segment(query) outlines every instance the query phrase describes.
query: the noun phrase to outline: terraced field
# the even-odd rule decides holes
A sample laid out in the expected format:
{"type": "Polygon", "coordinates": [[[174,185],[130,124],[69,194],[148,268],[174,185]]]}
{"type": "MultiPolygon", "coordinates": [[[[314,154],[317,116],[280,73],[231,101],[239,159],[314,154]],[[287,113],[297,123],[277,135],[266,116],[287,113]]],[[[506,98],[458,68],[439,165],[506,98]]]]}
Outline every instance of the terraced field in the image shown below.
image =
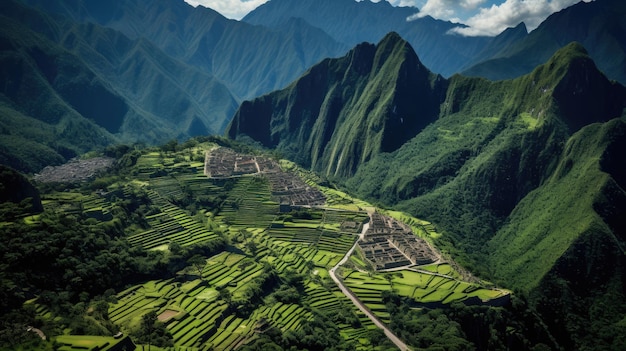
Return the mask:
{"type": "Polygon", "coordinates": [[[118,294],[118,302],[109,307],[109,316],[112,321],[127,330],[131,330],[137,327],[143,315],[152,310],[156,311],[159,319],[164,323],[173,336],[176,347],[194,350],[206,350],[213,349],[226,350],[231,349],[251,336],[259,323],[266,321],[283,331],[296,330],[300,325],[302,320],[312,318],[312,313],[297,305],[276,303],[270,306],[263,306],[246,318],[237,317],[236,312],[229,307],[228,301],[224,300],[218,291],[228,289],[234,300],[245,297],[249,287],[246,283],[260,275],[263,266],[243,255],[227,252],[223,252],[208,259],[200,278],[173,279],[152,281],[128,289],[118,294]]]}
{"type": "Polygon", "coordinates": [[[147,216],[146,220],[152,229],[129,236],[128,241],[133,245],[141,246],[148,249],[152,249],[166,246],[175,241],[182,246],[188,246],[196,243],[214,240],[218,240],[219,236],[207,228],[207,226],[199,222],[193,218],[185,211],[166,200],[157,192],[153,190],[148,190],[148,194],[153,203],[162,211],[156,214],[147,216]]]}
{"type": "MultiPolygon", "coordinates": [[[[494,300],[507,299],[509,295],[508,291],[489,289],[470,283],[455,279],[454,274],[450,269],[450,265],[442,265],[441,270],[452,274],[448,275],[421,272],[407,269],[381,275],[370,276],[366,273],[348,269],[344,270],[344,283],[379,316],[388,316],[379,304],[382,291],[394,290],[401,296],[411,298],[417,305],[442,304],[448,304],[454,302],[478,303],[491,301],[496,304],[494,300]]],[[[439,268],[434,265],[434,269],[439,268]]]]}
{"type": "Polygon", "coordinates": [[[221,211],[218,218],[230,226],[237,229],[250,228],[257,228],[264,229],[269,227],[278,211],[278,204],[271,201],[271,195],[268,181],[261,177],[250,176],[238,178],[236,184],[229,193],[226,206],[221,211]]]}
{"type": "MultiPolygon", "coordinates": [[[[110,219],[113,198],[127,198],[138,192],[147,196],[150,205],[143,229],[132,228],[127,239],[130,244],[148,249],[168,250],[170,243],[178,243],[182,248],[219,239],[228,242],[227,250],[206,259],[204,266],[191,265],[169,279],[149,281],[129,288],[117,294],[118,301],[110,305],[109,318],[127,333],[138,328],[142,316],[153,310],[173,336],[176,350],[231,350],[254,339],[259,332],[272,328],[285,332],[300,330],[302,324],[320,314],[336,317],[338,311],[352,317],[336,322],[340,335],[355,345],[358,350],[372,350],[369,334],[377,328],[330,279],[329,270],[338,264],[355,242],[370,218],[366,211],[375,211],[371,205],[339,191],[318,185],[320,178],[287,162],[281,162],[281,167],[302,178],[310,186],[318,189],[326,196],[327,205],[310,208],[288,208],[289,212],[281,213],[285,208],[272,201],[271,183],[262,175],[243,176],[229,179],[209,179],[203,173],[203,163],[196,160],[204,154],[204,149],[197,148],[183,152],[148,152],[139,158],[135,167],[136,179],[124,185],[116,185],[107,192],[86,195],[69,193],[43,199],[46,206],[63,206],[67,213],[83,213],[101,220],[110,219]],[[282,303],[272,294],[286,283],[286,276],[296,273],[301,279],[305,290],[299,290],[298,303],[282,303]],[[256,299],[253,306],[241,312],[252,296],[256,299]],[[268,275],[272,286],[260,287],[268,275]],[[214,207],[202,205],[202,199],[209,203],[219,203],[214,207]]],[[[454,302],[479,303],[504,299],[509,292],[485,289],[479,285],[465,282],[452,264],[441,263],[387,273],[367,272],[367,266],[359,256],[352,255],[348,267],[358,267],[361,271],[343,266],[343,279],[350,290],[384,323],[389,323],[391,318],[382,301],[382,292],[392,290],[415,301],[416,306],[444,305],[454,302]]],[[[410,226],[416,234],[429,240],[439,235],[432,224],[397,212],[387,214],[410,226]]],[[[49,310],[37,307],[38,315],[52,316],[49,310]]]]}

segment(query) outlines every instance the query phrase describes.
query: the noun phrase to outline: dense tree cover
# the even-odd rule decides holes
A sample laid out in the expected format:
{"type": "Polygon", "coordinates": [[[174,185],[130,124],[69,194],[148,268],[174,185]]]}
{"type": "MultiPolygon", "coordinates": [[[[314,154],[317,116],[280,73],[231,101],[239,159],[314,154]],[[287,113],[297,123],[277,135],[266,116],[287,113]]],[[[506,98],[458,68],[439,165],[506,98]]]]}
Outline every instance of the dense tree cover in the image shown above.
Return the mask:
{"type": "Polygon", "coordinates": [[[41,212],[43,209],[38,191],[25,177],[18,172],[7,166],[0,164],[0,218],[11,219],[25,214],[41,212]]]}
{"type": "Polygon", "coordinates": [[[412,301],[405,301],[393,291],[383,292],[383,297],[392,319],[389,327],[403,340],[417,349],[442,350],[532,350],[552,349],[557,347],[537,317],[528,308],[525,301],[513,296],[512,303],[507,307],[467,306],[461,303],[453,304],[447,308],[433,309],[424,307],[420,308],[412,308],[412,301]]]}
{"type": "Polygon", "coordinates": [[[38,222],[30,224],[17,221],[0,226],[0,254],[2,265],[2,279],[7,282],[1,286],[2,302],[1,309],[5,310],[15,306],[14,302],[39,294],[46,292],[56,296],[63,292],[61,300],[76,301],[82,292],[94,296],[112,287],[120,287],[131,282],[172,273],[186,265],[186,256],[199,252],[207,254],[215,251],[220,248],[220,244],[201,245],[186,249],[178,255],[169,256],[165,253],[130,246],[123,237],[124,221],[140,222],[144,214],[135,198],[122,200],[114,211],[116,219],[106,222],[101,222],[78,215],[70,215],[48,211],[41,214],[38,222]]]}

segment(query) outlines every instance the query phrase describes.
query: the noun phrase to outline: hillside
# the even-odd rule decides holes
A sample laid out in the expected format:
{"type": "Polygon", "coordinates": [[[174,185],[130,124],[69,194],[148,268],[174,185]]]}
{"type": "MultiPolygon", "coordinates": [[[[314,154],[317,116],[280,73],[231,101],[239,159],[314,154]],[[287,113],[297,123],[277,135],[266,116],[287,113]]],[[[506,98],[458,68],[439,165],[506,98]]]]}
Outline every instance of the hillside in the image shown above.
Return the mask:
{"type": "Polygon", "coordinates": [[[312,65],[327,57],[334,57],[345,53],[349,47],[338,43],[320,30],[300,22],[295,22],[283,28],[271,29],[227,19],[213,10],[199,6],[195,8],[181,0],[160,0],[147,2],[138,0],[121,0],[102,2],[64,0],[60,1],[24,0],[25,2],[43,9],[48,12],[60,14],[79,22],[89,22],[117,30],[132,39],[145,38],[168,55],[218,79],[225,84],[237,100],[248,99],[285,86],[312,65]]]}
{"type": "Polygon", "coordinates": [[[573,41],[580,42],[587,50],[600,69],[610,78],[626,84],[626,29],[624,25],[626,17],[626,4],[619,0],[598,0],[590,2],[581,2],[549,16],[540,26],[525,37],[506,47],[501,47],[490,54],[485,53],[476,58],[477,61],[474,66],[463,71],[463,75],[479,76],[494,80],[509,79],[531,72],[536,66],[546,61],[561,47],[573,41]]]}
{"type": "Polygon", "coordinates": [[[4,162],[24,171],[33,172],[85,152],[119,141],[155,143],[178,137],[182,138],[220,132],[237,105],[226,88],[213,77],[173,59],[145,40],[131,40],[118,32],[92,24],[79,24],[63,18],[50,16],[12,1],[2,3],[3,28],[0,34],[4,42],[4,73],[9,83],[3,92],[6,103],[4,117],[14,126],[25,126],[18,128],[6,126],[3,134],[12,136],[5,139],[4,147],[15,151],[5,152],[4,162]],[[46,127],[39,128],[26,127],[45,123],[46,127]],[[40,102],[33,101],[33,96],[39,95],[40,102]],[[59,107],[44,107],[53,103],[59,107]]]}
{"type": "MultiPolygon", "coordinates": [[[[459,76],[433,80],[420,65],[408,65],[414,71],[400,76],[422,77],[414,81],[432,89],[411,89],[407,96],[397,84],[387,88],[376,80],[376,73],[363,75],[368,78],[347,87],[317,72],[330,71],[359,51],[359,46],[348,56],[316,66],[285,90],[242,104],[228,130],[231,137],[246,135],[289,156],[300,155],[302,164],[325,175],[359,196],[430,219],[446,233],[437,241],[465,265],[529,297],[536,308],[570,291],[589,304],[577,303],[576,308],[563,304],[540,313],[549,323],[551,329],[567,348],[585,345],[597,335],[600,322],[590,334],[576,336],[575,328],[591,327],[589,301],[616,293],[624,296],[624,290],[610,288],[623,277],[624,222],[616,219],[624,212],[624,190],[618,186],[625,172],[615,159],[615,151],[623,142],[623,112],[626,102],[626,89],[603,76],[581,44],[572,43],[559,50],[550,60],[529,74],[513,80],[495,82],[459,76]],[[356,91],[350,94],[370,108],[367,113],[349,112],[346,118],[328,119],[329,103],[305,109],[298,104],[298,92],[304,87],[330,87],[307,94],[322,96],[318,101],[328,101],[338,95],[335,91],[356,91]],[[404,121],[423,121],[417,128],[390,128],[396,105],[414,113],[405,115],[404,121]],[[314,136],[327,125],[332,132],[320,146],[301,136],[297,127],[302,126],[314,136]],[[424,107],[418,99],[438,91],[439,103],[424,107]],[[563,314],[575,316],[573,321],[562,325],[556,317],[563,314]],[[595,283],[593,292],[580,290],[587,278],[595,283]],[[376,81],[377,90],[352,90],[376,81]],[[604,255],[588,254],[601,241],[604,255]],[[389,138],[403,141],[390,147],[381,142],[389,138]],[[315,77],[326,85],[305,84],[315,77]],[[332,139],[345,128],[354,134],[345,133],[338,139],[332,139]],[[367,145],[352,150],[340,145],[367,145]],[[380,108],[380,103],[394,101],[388,108],[380,108]],[[357,116],[358,125],[350,121],[351,116],[357,116]],[[329,150],[335,158],[323,158],[329,150]],[[323,162],[314,162],[319,154],[323,162]]],[[[394,41],[396,47],[410,47],[396,35],[389,35],[376,48],[377,53],[394,41]]],[[[389,55],[388,67],[398,67],[395,55],[389,55]]],[[[608,319],[615,323],[624,315],[617,313],[608,319]]],[[[398,70],[387,71],[386,77],[397,77],[398,70]]]]}
{"type": "MultiPolygon", "coordinates": [[[[8,216],[0,212],[0,258],[2,262],[0,298],[0,348],[41,350],[61,342],[64,348],[98,347],[118,344],[120,332],[141,348],[221,349],[384,350],[393,347],[377,324],[383,322],[388,333],[398,334],[410,346],[473,349],[489,336],[490,344],[499,349],[510,342],[525,345],[554,345],[525,306],[507,291],[476,278],[430,242],[440,234],[429,222],[395,211],[386,211],[342,192],[320,185],[321,178],[287,160],[276,160],[264,152],[221,138],[198,137],[181,144],[172,141],[160,147],[136,148],[121,146],[107,150],[116,157],[114,166],[90,179],[76,177],[60,167],[48,170],[58,176],[36,178],[35,187],[22,178],[20,187],[40,192],[42,208],[8,216]]],[[[85,159],[64,165],[77,171],[90,160],[85,159]]],[[[21,178],[14,172],[3,172],[3,180],[21,178]]],[[[2,203],[5,209],[20,209],[11,201],[2,203]]]]}

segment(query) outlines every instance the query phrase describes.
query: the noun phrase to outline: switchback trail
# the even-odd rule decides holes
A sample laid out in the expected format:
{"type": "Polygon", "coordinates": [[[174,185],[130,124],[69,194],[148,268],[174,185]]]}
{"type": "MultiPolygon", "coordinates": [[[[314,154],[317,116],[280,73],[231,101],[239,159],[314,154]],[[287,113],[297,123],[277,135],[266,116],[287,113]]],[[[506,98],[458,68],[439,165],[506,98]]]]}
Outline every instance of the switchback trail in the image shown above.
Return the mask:
{"type": "Polygon", "coordinates": [[[369,223],[366,223],[363,227],[362,232],[357,240],[341,261],[329,271],[329,273],[334,282],[338,285],[341,290],[353,303],[356,306],[379,328],[383,330],[387,338],[391,341],[401,350],[410,350],[410,348],[399,338],[377,317],[362,303],[354,293],[347,288],[341,279],[336,276],[336,270],[347,261],[357,246],[359,241],[363,238],[366,232],[369,227],[369,223]]]}

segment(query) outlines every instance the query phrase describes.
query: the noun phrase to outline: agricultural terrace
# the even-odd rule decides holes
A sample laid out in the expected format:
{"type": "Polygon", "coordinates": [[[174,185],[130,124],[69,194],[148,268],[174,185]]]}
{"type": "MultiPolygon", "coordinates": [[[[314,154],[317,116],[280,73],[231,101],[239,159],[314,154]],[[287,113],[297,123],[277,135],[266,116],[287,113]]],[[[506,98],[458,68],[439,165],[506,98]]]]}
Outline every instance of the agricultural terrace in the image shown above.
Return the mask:
{"type": "Polygon", "coordinates": [[[57,193],[43,198],[44,206],[54,206],[70,213],[84,213],[100,220],[110,220],[115,203],[133,197],[142,198],[146,207],[142,225],[126,228],[131,245],[167,251],[174,242],[182,247],[227,239],[227,250],[206,259],[204,265],[192,264],[170,279],[154,280],[128,288],[117,295],[118,301],[109,306],[109,318],[127,334],[137,329],[143,315],[153,310],[173,336],[175,349],[194,350],[229,350],[252,341],[261,333],[273,327],[283,332],[297,331],[317,314],[328,315],[338,327],[341,336],[361,350],[377,349],[370,344],[369,334],[377,328],[330,279],[329,270],[338,264],[363,233],[364,223],[370,222],[360,247],[341,270],[344,283],[383,321],[389,323],[390,316],[382,301],[382,291],[393,290],[414,301],[417,306],[439,305],[459,301],[467,303],[497,303],[508,297],[507,292],[484,289],[480,285],[463,281],[454,264],[441,263],[437,254],[421,237],[432,238],[438,235],[430,223],[396,213],[392,217],[377,213],[373,206],[334,189],[321,186],[322,179],[282,159],[279,165],[261,157],[249,157],[221,148],[204,155],[210,145],[203,145],[180,152],[147,152],[140,156],[132,170],[136,179],[87,195],[76,193],[57,193]],[[275,295],[288,288],[287,275],[301,278],[295,301],[275,295]],[[394,272],[377,272],[370,267],[378,269],[396,267],[394,272]]]}
{"type": "Polygon", "coordinates": [[[63,335],[54,338],[54,340],[59,346],[57,350],[62,351],[83,351],[87,350],[108,351],[113,351],[134,350],[136,347],[132,341],[128,336],[117,339],[113,337],[90,336],[68,335],[63,335]]]}
{"type": "Polygon", "coordinates": [[[313,318],[311,312],[296,304],[286,304],[279,302],[263,304],[246,316],[239,316],[234,306],[238,303],[245,303],[259,286],[259,280],[266,268],[254,260],[244,255],[226,252],[208,258],[205,266],[194,272],[194,268],[188,268],[186,273],[175,279],[150,281],[126,290],[118,294],[118,302],[109,306],[110,319],[127,330],[137,329],[142,316],[150,311],[155,310],[160,321],[164,323],[173,336],[176,347],[191,350],[227,350],[232,349],[254,336],[255,332],[264,325],[270,325],[284,332],[298,329],[302,321],[313,318]]]}
{"type": "Polygon", "coordinates": [[[383,321],[388,321],[389,313],[381,302],[383,291],[394,291],[399,295],[414,301],[416,306],[435,307],[456,302],[462,302],[466,304],[473,304],[502,305],[508,302],[510,295],[508,291],[484,288],[477,284],[465,282],[455,278],[456,275],[449,264],[445,263],[428,267],[432,272],[407,269],[381,274],[372,275],[367,273],[345,268],[343,272],[343,281],[355,295],[383,321]],[[449,274],[436,273],[438,270],[449,274]]]}

